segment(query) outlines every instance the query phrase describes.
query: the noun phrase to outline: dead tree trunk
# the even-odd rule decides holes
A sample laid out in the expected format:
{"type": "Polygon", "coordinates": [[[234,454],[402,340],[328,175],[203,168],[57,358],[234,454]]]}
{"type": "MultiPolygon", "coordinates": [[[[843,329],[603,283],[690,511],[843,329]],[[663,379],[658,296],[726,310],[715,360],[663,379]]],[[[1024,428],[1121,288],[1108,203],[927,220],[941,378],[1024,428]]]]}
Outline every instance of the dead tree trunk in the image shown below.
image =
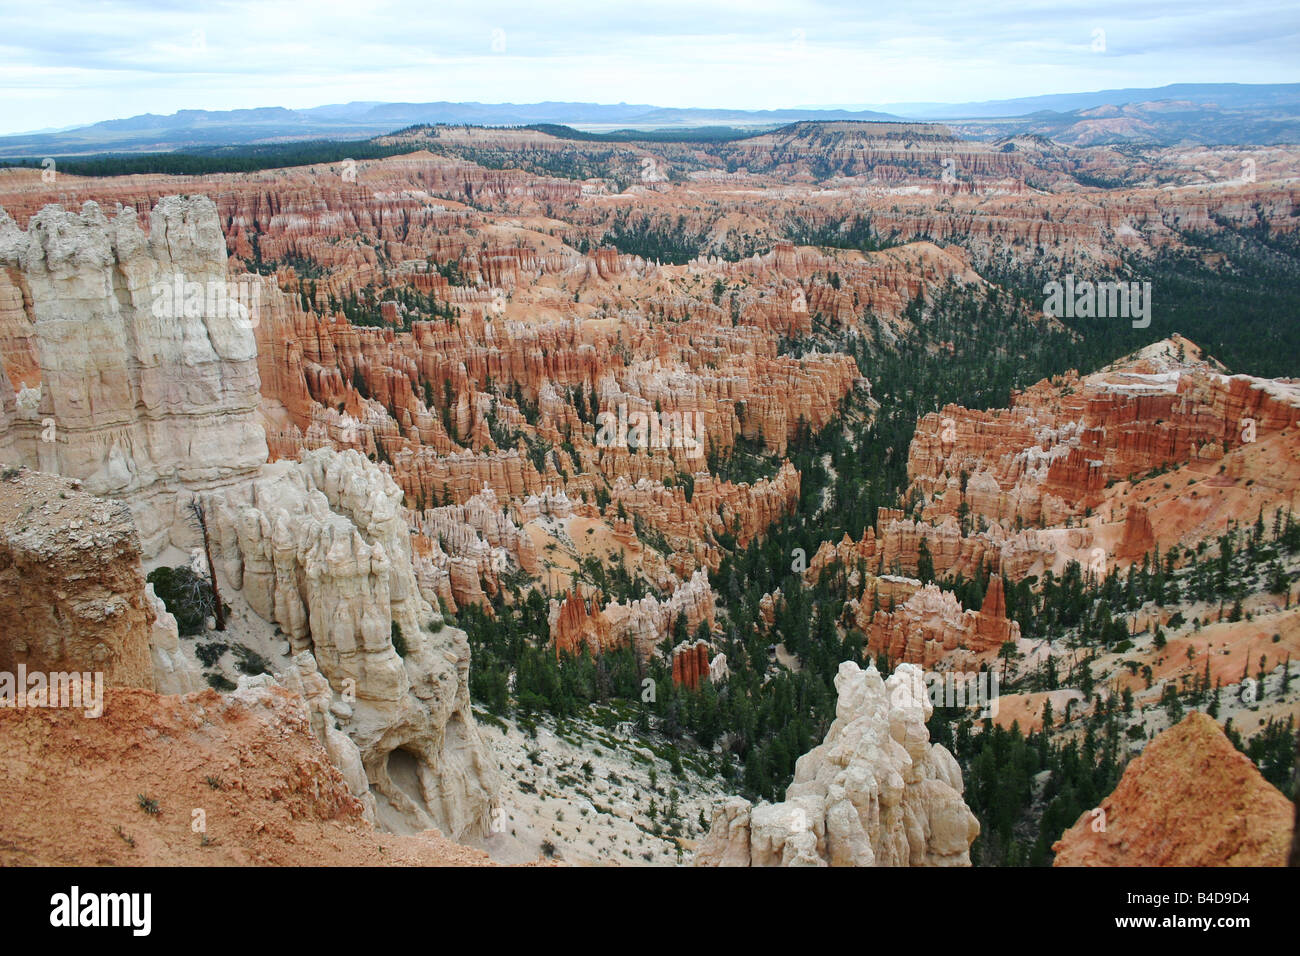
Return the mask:
{"type": "Polygon", "coordinates": [[[196,497],[190,504],[192,513],[202,538],[205,561],[208,569],[209,581],[214,603],[214,615],[217,631],[225,631],[224,611],[219,591],[216,571],[211,555],[205,508],[196,497]]]}

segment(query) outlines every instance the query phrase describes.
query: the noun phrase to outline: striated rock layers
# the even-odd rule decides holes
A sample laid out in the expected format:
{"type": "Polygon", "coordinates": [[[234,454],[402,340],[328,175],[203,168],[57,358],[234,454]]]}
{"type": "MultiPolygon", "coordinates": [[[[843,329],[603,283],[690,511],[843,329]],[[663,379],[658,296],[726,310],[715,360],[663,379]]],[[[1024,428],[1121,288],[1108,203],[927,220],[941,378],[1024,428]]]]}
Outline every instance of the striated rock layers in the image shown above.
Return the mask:
{"type": "MultiPolygon", "coordinates": [[[[838,543],[824,542],[809,561],[803,577],[809,585],[828,572],[842,574],[847,592],[856,595],[845,603],[846,621],[866,635],[869,653],[932,668],[955,652],[977,655],[999,648],[1005,642],[1019,640],[1019,624],[1007,618],[1002,578],[997,572],[991,574],[981,610],[963,609],[955,596],[933,584],[924,585],[919,579],[889,574],[874,574],[871,570],[889,566],[916,572],[924,542],[936,572],[942,576],[955,572],[977,578],[988,563],[997,569],[1005,556],[1020,554],[1014,547],[1024,535],[1013,537],[996,529],[977,536],[963,537],[953,517],[936,527],[899,518],[896,510],[882,508],[878,517],[879,530],[868,528],[859,542],[846,536],[838,543]]],[[[769,625],[774,621],[778,594],[765,595],[760,607],[769,625]]]]}
{"type": "Polygon", "coordinates": [[[642,479],[633,484],[619,476],[611,488],[612,505],[664,534],[671,549],[669,564],[684,578],[700,564],[717,571],[723,555],[713,541],[727,534],[734,535],[738,546],[745,547],[768,527],[796,510],[800,491],[801,475],[789,461],[785,461],[772,478],[738,484],[728,481],[718,481],[705,472],[696,473],[690,496],[680,486],[671,488],[642,479]]]}
{"type": "MultiPolygon", "coordinates": [[[[859,542],[845,536],[839,543],[823,542],[808,562],[805,580],[811,584],[829,567],[839,561],[853,587],[874,586],[891,576],[914,575],[920,572],[923,545],[937,578],[959,575],[971,579],[998,569],[1018,579],[1037,561],[1054,562],[1059,548],[1080,547],[1094,539],[1091,529],[1064,529],[1050,536],[1032,529],[1013,533],[993,524],[985,530],[964,536],[956,517],[949,515],[939,518],[936,525],[904,518],[898,509],[880,508],[876,528],[867,528],[859,542]]],[[[894,596],[903,601],[911,592],[894,596]]],[[[881,604],[890,598],[882,594],[881,604]]]]}
{"type": "Polygon", "coordinates": [[[835,679],[838,696],[836,716],[823,742],[798,760],[793,780],[782,803],[752,805],[738,797],[727,802],[715,814],[712,825],[694,860],[700,866],[969,866],[969,848],[980,831],[978,822],[962,799],[963,782],[956,759],[940,744],[930,744],[925,722],[933,710],[923,690],[920,668],[904,663],[885,681],[872,665],[863,671],[854,662],[843,662],[835,679]]]}
{"type": "Polygon", "coordinates": [[[432,825],[455,837],[484,831],[497,788],[495,772],[484,751],[473,720],[468,694],[469,646],[463,632],[447,626],[421,593],[412,567],[410,533],[401,512],[401,492],[387,475],[358,453],[321,449],[305,454],[301,462],[276,462],[251,482],[203,497],[215,517],[214,561],[255,612],[284,630],[295,653],[310,652],[306,673],[318,666],[332,696],[315,709],[338,716],[340,729],[357,744],[369,783],[391,805],[391,817],[380,807],[380,820],[396,828],[424,829],[432,825]]]}
{"type": "Polygon", "coordinates": [[[433,601],[440,599],[448,610],[454,612],[468,603],[488,604],[487,594],[501,593],[500,575],[515,565],[531,577],[539,574],[541,566],[533,540],[501,506],[492,488],[486,487],[462,505],[449,505],[412,514],[411,522],[418,533],[412,536],[416,574],[422,591],[433,601]]]}
{"type": "MultiPolygon", "coordinates": [[[[1011,408],[976,412],[953,405],[921,418],[908,453],[909,493],[923,497],[925,518],[957,514],[964,508],[972,519],[1001,525],[1053,525],[1084,516],[1104,500],[1109,485],[1191,462],[1216,462],[1244,445],[1266,442],[1300,419],[1300,393],[1293,384],[1241,375],[1227,376],[1190,341],[1177,336],[1146,348],[1094,374],[1082,377],[1072,372],[1014,394],[1011,408]]],[[[1124,529],[1123,553],[1141,555],[1152,539],[1139,514],[1136,527],[1124,529]]]]}
{"type": "Polygon", "coordinates": [[[1104,817],[1090,810],[1054,844],[1055,866],[1286,866],[1294,822],[1294,805],[1264,778],[1250,759],[1238,751],[1211,717],[1192,711],[1182,722],[1158,735],[1126,769],[1115,791],[1100,804],[1104,817]]]}
{"type": "Polygon", "coordinates": [[[175,520],[175,491],[181,487],[212,487],[251,475],[267,458],[265,435],[256,418],[260,391],[251,313],[227,283],[225,245],[214,203],[203,196],[168,196],[153,208],[148,235],[140,228],[134,209],[123,209],[111,220],[91,201],[77,214],[52,205],[33,216],[25,233],[0,212],[0,267],[20,273],[24,310],[29,308],[40,372],[39,401],[35,408],[18,407],[12,424],[14,452],[30,467],[82,479],[88,493],[125,498],[132,507],[145,553],[152,556],[166,546],[175,520]]]}
{"type": "Polygon", "coordinates": [[[925,585],[893,611],[878,610],[871,614],[870,609],[859,602],[853,609],[859,628],[868,635],[867,648],[872,655],[884,654],[892,661],[907,661],[931,669],[958,650],[976,654],[996,650],[1008,641],[1018,641],[1020,633],[1019,624],[1006,618],[1005,599],[1001,578],[995,575],[990,580],[981,611],[963,610],[955,595],[932,584],[925,585]]]}
{"type": "Polygon", "coordinates": [[[613,648],[633,646],[641,660],[648,659],[671,631],[679,617],[684,617],[688,631],[693,633],[703,622],[711,628],[714,622],[715,596],[704,570],[699,569],[667,598],[661,600],[652,595],[625,603],[611,603],[602,607],[599,593],[588,598],[571,591],[564,601],[552,600],[549,612],[549,629],[557,654],[581,654],[585,648],[594,655],[613,648]]]}
{"type": "Polygon", "coordinates": [[[197,669],[180,654],[174,617],[159,608],[141,568],[139,539],[128,508],[120,502],[99,499],[77,490],[75,481],[26,471],[0,481],[0,671],[15,673],[21,664],[30,672],[102,673],[103,684],[178,692],[196,690],[200,685],[197,669]]]}

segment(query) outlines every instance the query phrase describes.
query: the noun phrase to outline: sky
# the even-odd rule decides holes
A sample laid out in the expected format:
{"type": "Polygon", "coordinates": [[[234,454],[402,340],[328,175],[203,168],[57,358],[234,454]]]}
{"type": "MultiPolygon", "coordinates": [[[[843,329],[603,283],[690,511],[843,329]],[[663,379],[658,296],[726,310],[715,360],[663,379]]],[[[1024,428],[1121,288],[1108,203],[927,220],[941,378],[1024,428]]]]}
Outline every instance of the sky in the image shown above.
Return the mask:
{"type": "Polygon", "coordinates": [[[857,106],[921,101],[959,102],[1185,82],[1300,82],[1300,3],[1268,0],[1051,2],[859,0],[677,0],[630,2],[611,0],[363,2],[356,0],[173,2],[166,0],[55,0],[47,2],[0,0],[0,134],[66,127],[147,113],[279,106],[297,108],[355,101],[425,102],[438,100],[525,103],[552,100],[752,109],[817,106],[857,106]]]}

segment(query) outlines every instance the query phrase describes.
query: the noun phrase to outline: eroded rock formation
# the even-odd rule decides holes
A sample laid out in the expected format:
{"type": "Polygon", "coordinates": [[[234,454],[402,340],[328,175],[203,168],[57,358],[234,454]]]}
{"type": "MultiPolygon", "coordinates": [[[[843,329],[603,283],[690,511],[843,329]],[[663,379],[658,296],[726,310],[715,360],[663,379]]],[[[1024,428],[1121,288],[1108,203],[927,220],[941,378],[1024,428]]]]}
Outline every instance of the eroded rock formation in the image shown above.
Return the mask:
{"type": "Polygon", "coordinates": [[[401,492],[387,475],[358,453],[321,449],[305,454],[302,461],[272,463],[254,481],[204,498],[214,515],[214,559],[257,614],[284,629],[295,653],[309,652],[335,697],[328,708],[338,715],[340,728],[357,744],[369,781],[413,830],[436,826],[455,838],[485,829],[498,784],[475,728],[468,695],[469,647],[463,632],[447,626],[420,591],[412,565],[409,529],[401,514],[401,492]]]}
{"type": "Polygon", "coordinates": [[[584,646],[594,655],[610,648],[632,646],[643,660],[654,654],[658,646],[670,633],[679,618],[684,618],[688,632],[693,633],[702,624],[712,625],[714,621],[715,597],[706,572],[702,569],[697,571],[668,597],[662,600],[651,595],[624,603],[611,602],[603,605],[599,594],[586,598],[572,591],[563,602],[552,601],[550,609],[550,631],[557,655],[563,653],[578,654],[584,646]]]}
{"type": "Polygon", "coordinates": [[[872,665],[864,671],[852,662],[843,662],[836,677],[837,709],[824,742],[798,760],[793,780],[782,803],[752,805],[739,798],[728,801],[715,814],[710,830],[696,854],[696,866],[969,866],[969,848],[979,832],[979,824],[962,799],[962,775],[954,757],[940,744],[931,744],[925,723],[933,709],[924,692],[920,669],[904,663],[885,681],[872,665]]]}
{"type": "Polygon", "coordinates": [[[692,690],[698,690],[703,680],[712,680],[710,665],[710,649],[706,641],[699,641],[680,645],[673,649],[672,662],[672,678],[674,683],[692,690]]]}
{"type": "MultiPolygon", "coordinates": [[[[1300,418],[1300,393],[1293,385],[1242,375],[1228,376],[1186,339],[1177,337],[1151,346],[1099,372],[1083,377],[1073,374],[1041,382],[1013,396],[1011,408],[981,413],[953,406],[921,419],[909,451],[910,490],[923,496],[927,520],[957,514],[963,505],[973,521],[1004,526],[1049,526],[1082,519],[1103,504],[1112,485],[1192,462],[1217,462],[1229,452],[1273,438],[1300,418]]],[[[1120,550],[1125,558],[1140,557],[1153,538],[1140,513],[1126,519],[1137,523],[1124,529],[1120,550]]]]}
{"type": "Polygon", "coordinates": [[[164,548],[177,518],[173,505],[178,488],[222,485],[252,474],[266,458],[266,440],[255,415],[259,400],[253,320],[227,282],[224,241],[213,201],[199,196],[161,198],[151,214],[148,234],[141,229],[134,209],[123,209],[111,220],[91,201],[77,214],[52,205],[33,216],[25,233],[6,216],[0,216],[0,265],[18,274],[40,364],[40,399],[35,409],[19,408],[12,423],[14,452],[29,466],[83,480],[87,492],[123,498],[131,504],[146,556],[164,548]]]}
{"type": "MultiPolygon", "coordinates": [[[[41,386],[13,399],[1,388],[5,448],[22,462],[75,477],[84,487],[126,503],[101,502],[62,529],[68,541],[28,541],[30,507],[12,527],[11,574],[25,577],[5,591],[16,621],[7,650],[50,667],[82,660],[82,669],[109,670],[110,681],[180,693],[196,689],[197,675],[178,645],[175,623],[144,585],[139,558],[169,545],[188,550],[203,543],[185,516],[195,500],[207,510],[217,571],[260,617],[284,630],[297,657],[283,679],[310,702],[313,728],[366,811],[393,828],[415,830],[436,826],[456,838],[484,829],[498,783],[475,730],[468,697],[469,649],[463,632],[446,626],[418,585],[402,492],[382,470],[356,452],[308,451],[300,461],[270,464],[259,409],[256,339],[263,290],[269,313],[284,314],[285,297],[255,276],[228,285],[224,240],[214,204],[203,196],[160,198],[145,235],[129,209],[108,220],[93,203],[77,215],[52,206],[33,217],[25,234],[8,219],[0,221],[0,260],[19,270],[41,360],[41,386]],[[60,607],[61,580],[85,579],[60,607]],[[70,639],[59,614],[79,625],[70,639]]],[[[491,522],[486,504],[460,516],[471,527],[498,538],[512,526],[491,522]]],[[[43,514],[77,510],[79,499],[38,502],[43,514]]]]}
{"type": "Polygon", "coordinates": [[[151,644],[154,636],[155,612],[141,566],[139,539],[128,508],[120,502],[98,499],[79,490],[71,480],[26,471],[0,480],[0,670],[13,674],[21,663],[29,672],[102,672],[104,684],[153,689],[155,684],[151,644]]]}
{"type": "Polygon", "coordinates": [[[1286,866],[1295,814],[1294,805],[1262,776],[1252,761],[1233,746],[1214,719],[1194,711],[1175,726],[1158,735],[1126,769],[1116,789],[1100,803],[1100,814],[1090,810],[1054,844],[1055,866],[1286,866]]]}
{"type": "Polygon", "coordinates": [[[919,664],[928,669],[962,651],[975,655],[998,650],[1006,641],[1019,641],[1020,628],[1018,622],[1007,620],[1001,578],[996,575],[990,579],[983,610],[963,610],[956,597],[932,584],[923,586],[893,611],[878,610],[873,614],[860,603],[853,609],[859,626],[868,636],[868,650],[872,655],[885,654],[890,661],[904,661],[919,664]]]}
{"type": "Polygon", "coordinates": [[[152,584],[145,584],[145,593],[153,609],[154,617],[150,635],[150,652],[153,664],[154,688],[159,694],[178,694],[200,691],[205,687],[201,672],[194,662],[189,659],[181,649],[177,621],[167,610],[165,603],[156,595],[152,584]]]}

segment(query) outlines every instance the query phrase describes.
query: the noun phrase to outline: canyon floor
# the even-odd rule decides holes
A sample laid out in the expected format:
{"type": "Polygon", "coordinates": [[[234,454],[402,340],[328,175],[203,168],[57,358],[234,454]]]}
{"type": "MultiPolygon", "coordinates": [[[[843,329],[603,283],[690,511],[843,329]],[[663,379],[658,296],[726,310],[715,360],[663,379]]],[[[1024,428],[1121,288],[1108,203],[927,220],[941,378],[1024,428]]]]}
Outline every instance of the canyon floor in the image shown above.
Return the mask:
{"type": "Polygon", "coordinates": [[[105,724],[82,728],[66,714],[0,711],[7,806],[49,786],[74,808],[55,826],[26,806],[0,824],[14,862],[553,862],[577,865],[972,863],[1049,864],[1056,840],[1121,781],[1147,747],[1173,733],[1172,760],[1200,746],[1261,805],[1282,800],[1300,703],[1300,385],[1293,311],[1300,305],[1300,147],[1069,147],[1030,135],[975,142],[937,124],[832,122],[714,141],[589,141],[552,130],[419,127],[375,140],[383,159],[211,174],[82,176],[0,168],[0,666],[103,668],[111,688],[105,724]],[[935,717],[881,689],[905,665],[921,674],[997,671],[1007,676],[995,726],[956,710],[935,717]],[[1044,283],[1079,278],[1151,281],[1159,307],[1146,325],[1126,314],[1048,314],[1044,283]],[[214,582],[229,610],[226,630],[177,635],[176,618],[210,602],[214,582]],[[154,601],[144,575],[189,566],[186,591],[154,601]],[[1211,710],[1238,738],[1187,731],[1185,712],[1211,710]],[[184,836],[184,813],[210,806],[208,842],[184,836]],[[170,301],[190,284],[221,301],[170,301]],[[1239,744],[1260,781],[1230,758],[1239,744]]]}
{"type": "Polygon", "coordinates": [[[632,714],[597,707],[587,719],[559,721],[544,718],[522,731],[517,720],[501,721],[480,713],[484,739],[498,757],[504,778],[510,781],[502,798],[502,830],[479,843],[495,859],[506,863],[550,858],[575,865],[675,865],[688,861],[707,824],[726,792],[713,767],[714,756],[687,750],[679,760],[681,773],[674,774],[666,741],[635,735],[632,714]]]}

